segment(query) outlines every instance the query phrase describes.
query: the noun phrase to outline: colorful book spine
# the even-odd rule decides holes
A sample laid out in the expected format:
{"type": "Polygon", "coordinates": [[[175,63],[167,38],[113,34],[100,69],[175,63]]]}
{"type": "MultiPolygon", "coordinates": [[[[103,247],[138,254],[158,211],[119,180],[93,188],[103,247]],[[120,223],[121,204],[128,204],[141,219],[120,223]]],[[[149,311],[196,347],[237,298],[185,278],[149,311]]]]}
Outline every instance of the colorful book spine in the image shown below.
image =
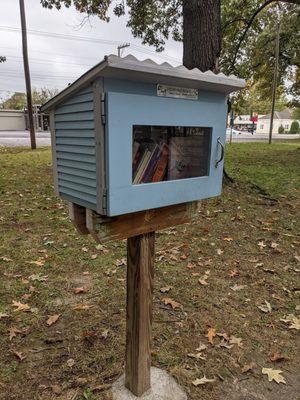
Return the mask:
{"type": "Polygon", "coordinates": [[[153,173],[160,155],[160,147],[157,143],[152,151],[151,156],[151,157],[143,175],[141,181],[144,183],[151,182],[153,173]]]}
{"type": "Polygon", "coordinates": [[[136,184],[141,182],[141,178],[144,171],[148,163],[151,156],[151,151],[150,151],[147,149],[146,149],[137,169],[135,177],[133,183],[136,184]]]}
{"type": "Polygon", "coordinates": [[[168,147],[167,144],[164,144],[161,153],[161,155],[157,164],[155,171],[153,175],[152,182],[157,182],[162,181],[165,175],[168,163],[169,153],[168,147]]]}
{"type": "Polygon", "coordinates": [[[133,161],[132,166],[133,176],[135,176],[135,173],[139,164],[139,162],[141,154],[141,148],[139,143],[138,142],[134,142],[133,149],[133,161]]]}

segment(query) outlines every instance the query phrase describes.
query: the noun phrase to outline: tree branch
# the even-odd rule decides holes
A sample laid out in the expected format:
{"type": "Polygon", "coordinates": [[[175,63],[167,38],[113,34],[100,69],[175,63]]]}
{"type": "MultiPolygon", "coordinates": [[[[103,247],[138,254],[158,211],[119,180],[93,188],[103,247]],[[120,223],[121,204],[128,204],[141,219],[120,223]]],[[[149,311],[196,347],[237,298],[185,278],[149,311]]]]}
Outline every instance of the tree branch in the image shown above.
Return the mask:
{"type": "MultiPolygon", "coordinates": [[[[242,35],[241,36],[239,41],[232,61],[230,67],[229,72],[233,72],[240,47],[246,35],[257,15],[270,4],[275,2],[278,1],[278,0],[268,0],[258,8],[252,16],[248,22],[246,27],[242,35]]],[[[300,0],[279,0],[281,2],[293,4],[300,5],[300,0]]]]}

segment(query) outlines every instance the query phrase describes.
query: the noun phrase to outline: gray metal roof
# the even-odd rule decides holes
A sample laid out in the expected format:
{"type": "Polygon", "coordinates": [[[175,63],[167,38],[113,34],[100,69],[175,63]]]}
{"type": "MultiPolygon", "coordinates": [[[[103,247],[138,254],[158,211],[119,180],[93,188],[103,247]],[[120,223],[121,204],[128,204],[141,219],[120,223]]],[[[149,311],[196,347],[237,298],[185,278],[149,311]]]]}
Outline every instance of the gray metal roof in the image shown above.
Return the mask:
{"type": "MultiPolygon", "coordinates": [[[[274,119],[293,119],[292,116],[292,110],[288,109],[286,109],[282,111],[274,111],[274,119]]],[[[267,114],[267,115],[262,116],[258,119],[260,120],[269,119],[271,118],[271,114],[267,114]]]]}
{"type": "Polygon", "coordinates": [[[202,72],[196,68],[190,70],[183,66],[174,67],[166,62],[159,64],[150,59],[139,61],[136,57],[129,55],[123,58],[113,55],[105,56],[104,60],[85,73],[73,83],[49,101],[42,107],[42,111],[48,111],[70,96],[75,92],[79,90],[99,77],[115,77],[113,78],[154,83],[158,83],[195,88],[220,92],[227,94],[245,87],[245,81],[232,75],[227,76],[222,73],[216,74],[211,71],[202,72]]]}

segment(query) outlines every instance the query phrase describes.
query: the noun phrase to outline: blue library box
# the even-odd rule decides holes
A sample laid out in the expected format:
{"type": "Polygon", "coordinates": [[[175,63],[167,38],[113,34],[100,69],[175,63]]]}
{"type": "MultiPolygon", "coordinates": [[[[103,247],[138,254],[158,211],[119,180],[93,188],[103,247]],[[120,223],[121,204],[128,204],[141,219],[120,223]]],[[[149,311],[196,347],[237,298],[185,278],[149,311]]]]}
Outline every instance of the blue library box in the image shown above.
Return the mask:
{"type": "Polygon", "coordinates": [[[183,66],[173,67],[167,63],[157,64],[151,60],[139,61],[131,55],[124,58],[110,55],[44,105],[43,110],[49,112],[52,143],[55,188],[58,195],[68,201],[90,209],[107,216],[114,216],[217,196],[221,193],[224,149],[226,137],[227,99],[228,93],[244,88],[244,80],[207,71],[203,73],[197,69],[189,70],[183,66]]]}

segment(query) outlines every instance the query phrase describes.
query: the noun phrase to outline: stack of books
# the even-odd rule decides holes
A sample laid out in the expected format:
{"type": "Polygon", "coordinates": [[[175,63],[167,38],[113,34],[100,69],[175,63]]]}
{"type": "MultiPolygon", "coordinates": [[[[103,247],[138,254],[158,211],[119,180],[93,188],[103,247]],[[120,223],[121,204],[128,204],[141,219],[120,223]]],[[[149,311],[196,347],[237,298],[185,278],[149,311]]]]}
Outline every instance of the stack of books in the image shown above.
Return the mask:
{"type": "Polygon", "coordinates": [[[164,142],[163,142],[149,146],[143,149],[142,148],[141,144],[135,141],[133,145],[133,184],[145,183],[154,182],[158,182],[163,180],[166,174],[167,168],[168,163],[169,153],[168,145],[164,142]]]}

